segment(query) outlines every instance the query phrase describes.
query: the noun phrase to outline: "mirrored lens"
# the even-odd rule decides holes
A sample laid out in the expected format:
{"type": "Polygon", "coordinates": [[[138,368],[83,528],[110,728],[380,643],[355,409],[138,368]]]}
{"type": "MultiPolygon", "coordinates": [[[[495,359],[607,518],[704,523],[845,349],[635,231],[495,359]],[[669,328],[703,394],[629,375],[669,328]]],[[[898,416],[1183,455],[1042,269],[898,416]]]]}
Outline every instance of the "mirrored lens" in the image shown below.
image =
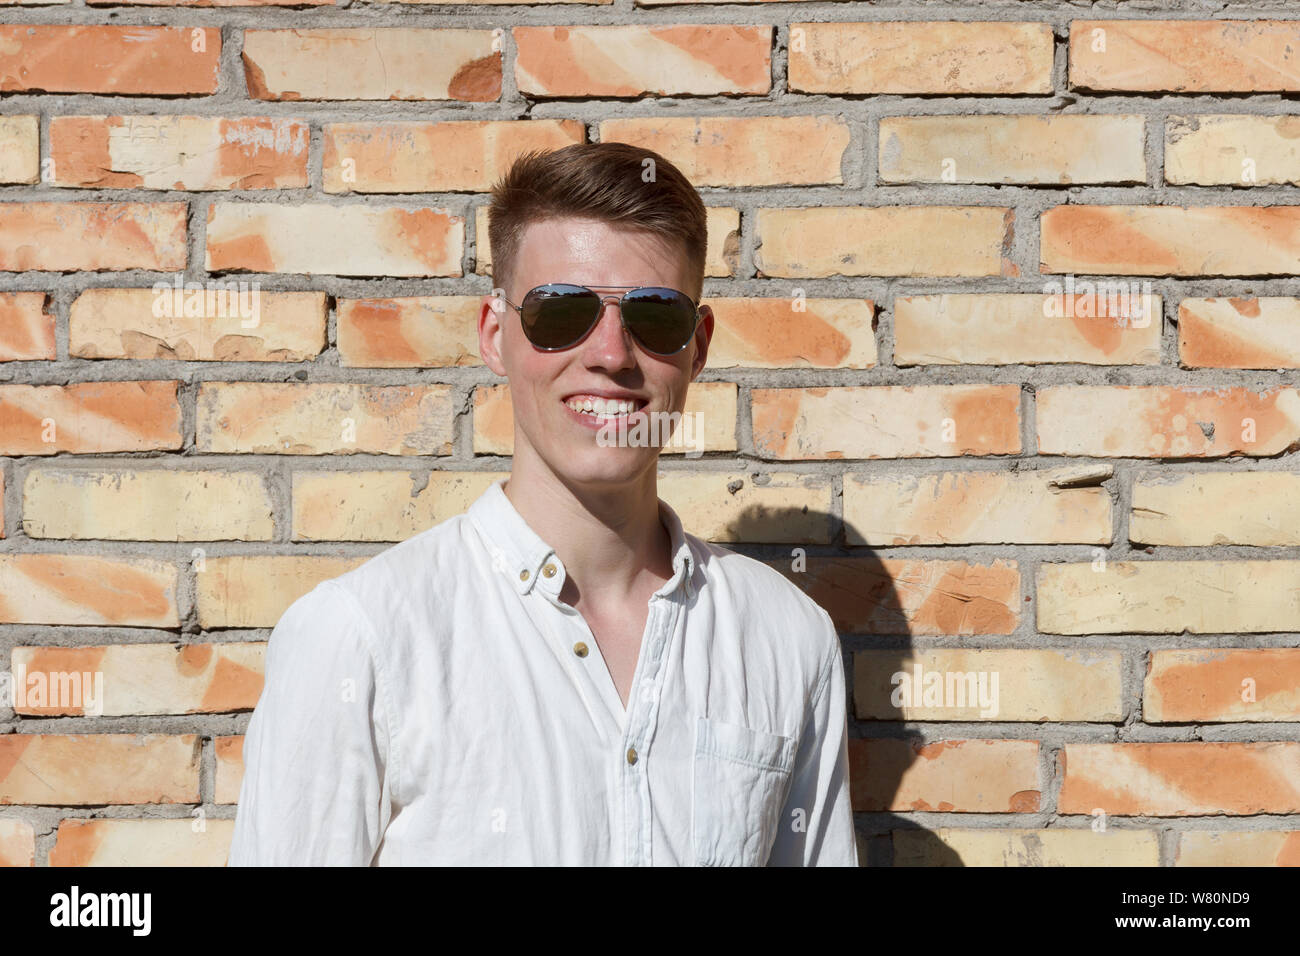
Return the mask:
{"type": "Polygon", "coordinates": [[[645,288],[631,291],[622,300],[623,317],[629,330],[647,350],[662,355],[675,354],[688,343],[696,325],[696,307],[686,295],[676,290],[665,288],[645,288]]]}
{"type": "Polygon", "coordinates": [[[521,318],[524,331],[530,342],[541,348],[560,349],[571,346],[584,336],[593,325],[601,307],[600,298],[595,292],[582,287],[563,284],[551,284],[530,291],[525,297],[521,310],[521,318]]]}

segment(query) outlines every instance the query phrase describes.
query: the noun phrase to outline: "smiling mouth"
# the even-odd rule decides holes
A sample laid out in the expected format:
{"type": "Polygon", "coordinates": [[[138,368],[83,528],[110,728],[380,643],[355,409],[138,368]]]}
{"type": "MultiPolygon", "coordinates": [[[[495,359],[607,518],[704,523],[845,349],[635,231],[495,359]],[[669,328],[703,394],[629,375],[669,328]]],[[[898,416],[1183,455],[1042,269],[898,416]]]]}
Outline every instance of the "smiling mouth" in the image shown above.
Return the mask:
{"type": "Polygon", "coordinates": [[[561,401],[570,409],[576,413],[589,416],[599,421],[612,421],[640,411],[648,405],[648,401],[643,399],[609,399],[592,396],[574,396],[561,401]]]}

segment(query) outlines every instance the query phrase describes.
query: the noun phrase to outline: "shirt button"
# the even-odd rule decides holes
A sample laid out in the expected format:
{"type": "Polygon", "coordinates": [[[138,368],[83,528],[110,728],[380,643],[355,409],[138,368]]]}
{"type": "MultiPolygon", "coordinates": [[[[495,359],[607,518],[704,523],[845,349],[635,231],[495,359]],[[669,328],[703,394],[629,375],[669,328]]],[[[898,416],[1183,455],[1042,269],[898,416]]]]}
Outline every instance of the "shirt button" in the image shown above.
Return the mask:
{"type": "Polygon", "coordinates": [[[525,581],[529,579],[529,570],[525,569],[520,572],[519,576],[521,581],[525,581]]]}
{"type": "Polygon", "coordinates": [[[556,569],[554,565],[549,563],[543,567],[543,573],[545,577],[550,578],[554,576],[556,572],[556,569]]]}
{"type": "Polygon", "coordinates": [[[588,652],[588,648],[586,644],[582,642],[578,642],[573,647],[574,653],[581,658],[586,656],[588,652]]]}
{"type": "Polygon", "coordinates": [[[637,754],[635,748],[629,748],[627,752],[627,762],[630,764],[635,764],[637,760],[637,754]]]}

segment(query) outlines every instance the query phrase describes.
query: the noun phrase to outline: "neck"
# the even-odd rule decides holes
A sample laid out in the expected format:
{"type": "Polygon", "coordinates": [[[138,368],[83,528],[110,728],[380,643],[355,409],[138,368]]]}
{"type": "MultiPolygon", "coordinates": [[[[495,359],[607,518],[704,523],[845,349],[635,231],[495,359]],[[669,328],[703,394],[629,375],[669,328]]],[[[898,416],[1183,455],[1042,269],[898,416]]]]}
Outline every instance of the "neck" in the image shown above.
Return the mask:
{"type": "Polygon", "coordinates": [[[516,454],[504,492],[526,523],[555,550],[566,569],[565,593],[598,604],[617,604],[648,589],[655,590],[671,577],[671,540],[658,512],[657,471],[653,467],[627,484],[595,487],[567,485],[540,462],[516,454]]]}

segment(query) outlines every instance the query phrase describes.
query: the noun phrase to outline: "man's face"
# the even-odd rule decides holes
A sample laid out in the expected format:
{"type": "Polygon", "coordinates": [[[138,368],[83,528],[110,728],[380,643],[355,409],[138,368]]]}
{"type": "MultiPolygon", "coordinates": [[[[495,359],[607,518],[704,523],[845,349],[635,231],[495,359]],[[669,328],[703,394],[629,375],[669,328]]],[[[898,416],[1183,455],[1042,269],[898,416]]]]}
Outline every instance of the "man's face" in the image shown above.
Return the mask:
{"type": "MultiPolygon", "coordinates": [[[[548,352],[536,349],[525,336],[517,310],[496,302],[491,295],[483,297],[479,322],[480,355],[495,373],[508,377],[515,413],[515,462],[533,457],[568,485],[594,487],[628,484],[655,468],[661,445],[668,440],[667,428],[662,428],[658,445],[603,444],[598,441],[604,421],[570,407],[586,398],[626,399],[637,408],[621,425],[630,429],[641,415],[676,413],[683,411],[688,385],[705,366],[714,320],[709,306],[701,306],[703,316],[691,342],[681,351],[668,357],[647,353],[623,328],[617,303],[605,301],[596,327],[578,345],[564,351],[548,352]]],[[[506,299],[518,306],[529,289],[552,282],[594,287],[601,296],[618,295],[637,287],[669,287],[692,295],[682,256],[650,233],[622,231],[600,221],[566,218],[533,223],[524,232],[506,299]]],[[[617,437],[617,431],[606,426],[604,435],[617,437]]]]}

